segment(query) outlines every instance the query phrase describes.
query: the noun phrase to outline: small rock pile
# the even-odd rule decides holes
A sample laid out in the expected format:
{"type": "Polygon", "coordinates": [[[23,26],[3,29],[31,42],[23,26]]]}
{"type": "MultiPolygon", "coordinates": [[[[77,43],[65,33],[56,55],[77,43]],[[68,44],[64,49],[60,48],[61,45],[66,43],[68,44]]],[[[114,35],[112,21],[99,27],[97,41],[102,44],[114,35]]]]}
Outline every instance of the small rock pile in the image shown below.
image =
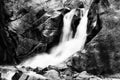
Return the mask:
{"type": "Polygon", "coordinates": [[[1,80],[9,80],[7,76],[6,78],[5,75],[8,76],[7,74],[11,72],[12,72],[13,75],[11,76],[11,80],[102,80],[102,79],[93,75],[88,74],[86,71],[84,71],[80,73],[74,71],[70,68],[69,67],[67,68],[61,68],[53,66],[48,66],[50,67],[47,67],[43,69],[39,67],[35,68],[35,69],[28,67],[24,67],[18,68],[20,69],[13,72],[12,70],[2,69],[0,70],[2,71],[6,71],[2,73],[1,71],[1,80]]]}

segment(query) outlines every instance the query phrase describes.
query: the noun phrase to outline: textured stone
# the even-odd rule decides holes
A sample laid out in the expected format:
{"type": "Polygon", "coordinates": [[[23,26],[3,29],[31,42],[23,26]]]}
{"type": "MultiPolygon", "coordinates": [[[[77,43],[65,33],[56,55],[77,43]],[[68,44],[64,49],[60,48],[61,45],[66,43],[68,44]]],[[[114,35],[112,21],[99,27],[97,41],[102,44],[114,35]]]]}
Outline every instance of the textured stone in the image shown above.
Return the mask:
{"type": "Polygon", "coordinates": [[[47,71],[44,75],[45,76],[49,79],[52,80],[60,80],[59,73],[57,71],[53,70],[51,70],[47,71]]]}

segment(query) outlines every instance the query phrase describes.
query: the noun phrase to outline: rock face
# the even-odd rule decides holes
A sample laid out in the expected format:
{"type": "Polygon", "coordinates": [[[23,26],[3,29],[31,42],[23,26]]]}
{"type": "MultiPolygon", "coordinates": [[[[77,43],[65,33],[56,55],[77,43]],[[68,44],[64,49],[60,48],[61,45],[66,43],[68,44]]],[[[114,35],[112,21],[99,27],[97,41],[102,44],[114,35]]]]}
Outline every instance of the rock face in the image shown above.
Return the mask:
{"type": "MultiPolygon", "coordinates": [[[[38,10],[36,12],[36,7],[34,10],[34,5],[33,5],[30,7],[33,7],[28,10],[28,8],[26,10],[26,5],[25,7],[22,3],[24,4],[22,1],[21,3],[22,7],[23,6],[23,8],[19,10],[16,9],[16,13],[17,12],[12,18],[17,18],[17,20],[13,21],[12,20],[9,26],[9,29],[17,34],[18,40],[17,39],[18,45],[17,43],[16,51],[17,59],[18,59],[17,63],[19,63],[23,60],[27,58],[25,57],[30,57],[36,54],[36,53],[49,52],[50,48],[59,43],[61,32],[63,24],[63,15],[67,12],[65,11],[70,11],[68,10],[62,9],[58,10],[60,11],[52,10],[48,8],[46,12],[45,5],[44,7],[38,6],[37,7],[38,10]],[[27,11],[25,14],[24,11],[27,11]],[[39,9],[38,9],[39,7],[41,8],[39,9]]],[[[32,5],[32,2],[29,2],[29,1],[24,3],[29,4],[31,3],[32,5]]],[[[27,4],[27,7],[31,6],[28,6],[27,4]]]]}
{"type": "MultiPolygon", "coordinates": [[[[41,18],[37,19],[34,23],[33,21],[32,27],[31,27],[27,29],[23,28],[25,29],[24,32],[20,33],[22,34],[17,33],[20,35],[19,40],[20,40],[19,45],[17,49],[17,52],[18,56],[22,56],[22,54],[25,55],[23,54],[31,55],[31,53],[39,53],[45,51],[49,51],[49,50],[52,46],[57,44],[59,42],[61,30],[62,28],[62,23],[59,22],[62,22],[62,14],[58,15],[56,16],[58,17],[52,18],[48,16],[44,15],[41,18]]],[[[22,31],[19,29],[18,29],[18,30],[22,31]]]]}
{"type": "Polygon", "coordinates": [[[107,8],[105,7],[103,3],[98,4],[100,5],[100,12],[106,10],[107,10],[106,12],[108,13],[104,14],[100,14],[102,15],[100,17],[103,23],[102,24],[102,28],[98,34],[97,34],[93,40],[86,45],[86,52],[84,53],[80,53],[79,57],[75,57],[75,59],[73,58],[74,63],[73,63],[74,68],[79,71],[84,70],[88,71],[90,73],[100,75],[111,74],[115,73],[119,73],[120,71],[120,64],[119,66],[120,58],[120,42],[119,37],[120,33],[119,29],[120,31],[120,25],[119,20],[120,22],[120,15],[119,17],[120,11],[118,8],[115,8],[119,6],[120,5],[116,5],[119,3],[119,0],[117,4],[116,1],[109,1],[109,6],[111,7],[107,8]],[[85,65],[83,68],[82,65],[85,65]],[[75,64],[76,61],[77,64],[75,64]]]}
{"type": "MultiPolygon", "coordinates": [[[[120,33],[119,29],[120,24],[119,22],[120,18],[118,14],[119,14],[118,10],[117,10],[113,8],[106,14],[105,15],[101,15],[101,17],[103,24],[102,23],[103,27],[102,29],[99,33],[87,46],[87,52],[89,56],[88,57],[87,68],[88,72],[89,70],[91,71],[93,67],[93,72],[94,74],[96,70],[96,73],[104,74],[107,73],[111,74],[109,73],[119,72],[120,69],[119,68],[120,64],[119,66],[119,61],[120,57],[119,56],[120,52],[119,54],[120,49],[119,44],[120,42],[119,37],[120,33]],[[91,70],[90,68],[91,66],[91,70]]],[[[111,5],[113,5],[112,3],[111,5]]]]}
{"type": "Polygon", "coordinates": [[[17,56],[15,54],[15,47],[17,46],[17,42],[13,40],[16,39],[17,41],[17,38],[13,36],[17,35],[15,33],[8,30],[8,27],[7,27],[10,20],[10,18],[9,20],[10,16],[8,12],[6,11],[8,11],[5,7],[4,1],[0,1],[0,65],[5,65],[6,63],[9,64],[7,63],[14,64],[15,58],[13,57],[17,56]]]}
{"type": "MultiPolygon", "coordinates": [[[[111,70],[113,71],[111,72],[115,72],[119,70],[118,65],[119,67],[119,45],[120,41],[119,43],[119,38],[118,36],[120,35],[119,30],[119,20],[117,21],[113,18],[111,19],[110,17],[110,19],[107,17],[112,16],[116,16],[113,14],[108,14],[110,15],[105,15],[107,16],[103,15],[108,19],[106,19],[102,16],[103,18],[102,19],[104,23],[103,22],[103,27],[99,34],[97,35],[93,41],[89,43],[87,50],[88,54],[91,56],[93,55],[94,58],[93,59],[95,59],[95,63],[93,64],[94,60],[92,62],[93,65],[99,68],[101,72],[101,69],[106,72],[109,71],[108,74],[109,72],[110,74],[111,70]]],[[[89,62],[89,57],[88,60],[89,62]]],[[[102,73],[104,73],[103,71],[102,73]]]]}

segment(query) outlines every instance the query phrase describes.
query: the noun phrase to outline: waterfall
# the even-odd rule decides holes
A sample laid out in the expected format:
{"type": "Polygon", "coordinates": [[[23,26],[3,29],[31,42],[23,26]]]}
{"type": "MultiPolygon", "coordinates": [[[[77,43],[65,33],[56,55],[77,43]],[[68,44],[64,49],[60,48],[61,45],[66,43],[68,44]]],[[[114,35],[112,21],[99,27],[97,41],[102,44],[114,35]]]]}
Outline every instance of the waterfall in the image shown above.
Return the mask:
{"type": "Polygon", "coordinates": [[[65,14],[63,19],[64,23],[62,31],[61,39],[60,43],[56,46],[52,48],[49,54],[46,53],[37,55],[35,57],[31,58],[20,64],[20,65],[25,66],[29,66],[34,68],[38,67],[42,67],[42,68],[46,67],[50,65],[57,65],[63,62],[77,52],[83,50],[87,35],[87,25],[88,17],[87,19],[88,11],[88,10],[85,11],[84,9],[84,14],[81,19],[78,26],[77,25],[77,30],[75,34],[75,37],[72,37],[73,33],[71,29],[71,24],[74,14],[75,16],[76,10],[77,9],[72,9],[71,11],[66,14],[65,14]]]}

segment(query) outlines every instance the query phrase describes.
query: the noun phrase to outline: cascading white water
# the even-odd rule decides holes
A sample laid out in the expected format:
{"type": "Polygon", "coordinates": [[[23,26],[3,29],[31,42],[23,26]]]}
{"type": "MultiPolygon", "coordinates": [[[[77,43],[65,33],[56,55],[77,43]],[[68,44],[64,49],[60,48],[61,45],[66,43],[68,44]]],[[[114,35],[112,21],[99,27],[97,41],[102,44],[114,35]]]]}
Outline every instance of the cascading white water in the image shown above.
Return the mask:
{"type": "Polygon", "coordinates": [[[72,33],[71,28],[71,22],[73,17],[75,13],[75,9],[72,9],[74,10],[70,10],[72,11],[68,13],[64,16],[64,24],[62,32],[62,38],[61,43],[67,41],[71,38],[72,34],[70,33],[72,33]]]}
{"type": "Polygon", "coordinates": [[[44,68],[45,67],[49,66],[50,65],[55,65],[59,64],[63,62],[78,51],[82,50],[84,46],[86,39],[87,35],[86,30],[87,32],[87,25],[88,17],[87,19],[88,10],[86,10],[85,14],[83,16],[80,21],[78,27],[77,25],[77,30],[74,38],[72,38],[71,22],[73,18],[74,14],[75,16],[76,9],[74,9],[69,12],[70,13],[65,14],[64,19],[64,23],[62,37],[60,38],[62,38],[60,42],[57,46],[52,48],[50,54],[47,54],[45,53],[41,55],[40,53],[40,55],[36,55],[36,56],[27,60],[21,64],[19,65],[25,66],[29,66],[33,68],[40,67],[44,68]]]}

